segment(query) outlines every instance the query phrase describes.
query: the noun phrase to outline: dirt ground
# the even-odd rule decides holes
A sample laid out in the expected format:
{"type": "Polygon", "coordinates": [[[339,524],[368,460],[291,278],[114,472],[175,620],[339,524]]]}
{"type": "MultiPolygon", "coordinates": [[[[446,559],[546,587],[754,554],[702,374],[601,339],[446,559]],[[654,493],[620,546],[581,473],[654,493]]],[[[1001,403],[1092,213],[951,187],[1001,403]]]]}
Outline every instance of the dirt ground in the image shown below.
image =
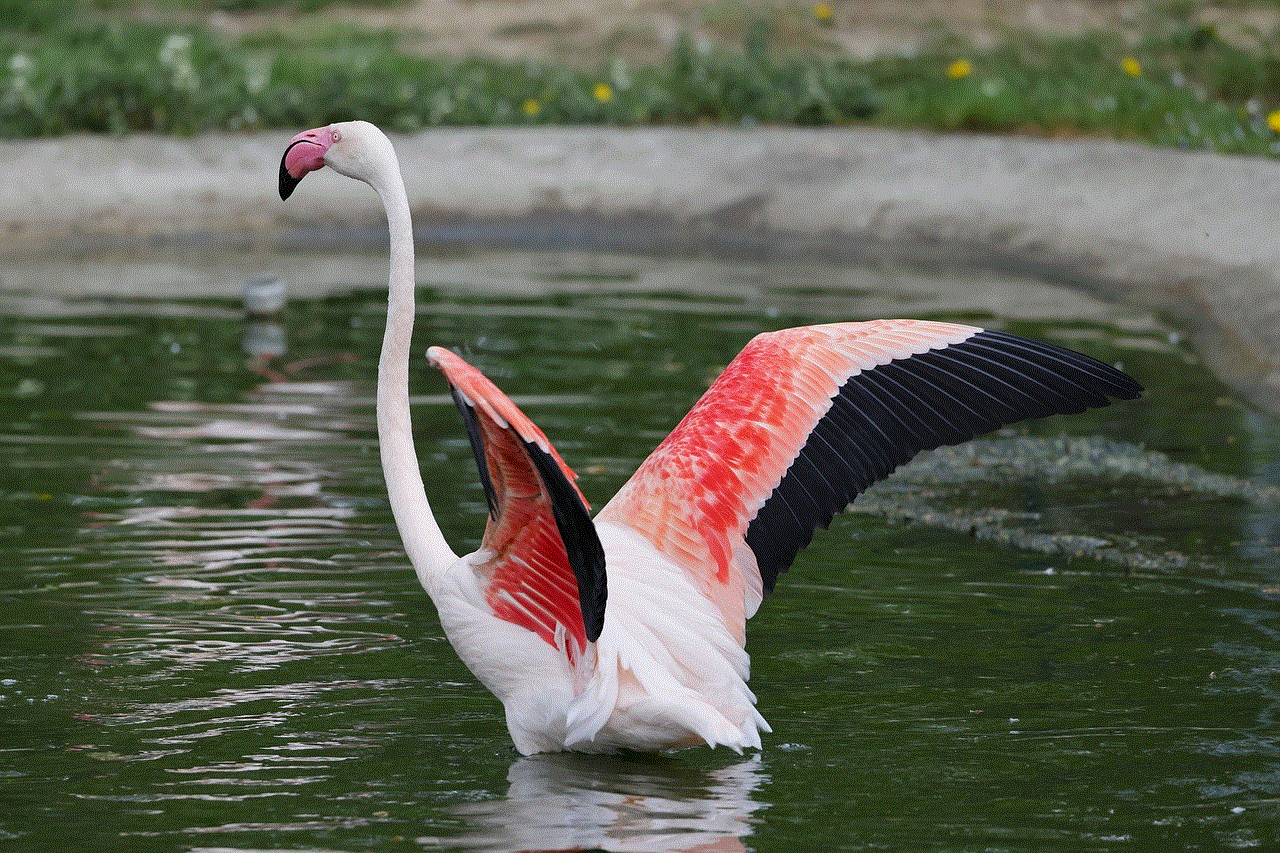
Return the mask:
{"type": "MultiPolygon", "coordinates": [[[[312,15],[261,14],[238,17],[214,12],[210,23],[233,34],[260,28],[296,29],[326,26],[336,20],[372,28],[399,28],[423,53],[490,56],[512,60],[554,60],[593,67],[615,55],[640,64],[663,56],[680,33],[689,32],[701,45],[739,44],[753,22],[768,21],[779,48],[859,57],[914,52],[941,33],[959,36],[980,47],[990,46],[1011,33],[1074,34],[1101,29],[1133,34],[1156,25],[1170,14],[1171,3],[1136,0],[1056,0],[1047,3],[1024,0],[829,0],[825,3],[796,0],[415,0],[391,7],[341,6],[312,15]]],[[[1253,31],[1268,33],[1280,25],[1280,3],[1233,1],[1186,3],[1194,20],[1215,26],[1226,38],[1247,41],[1253,31]]]]}

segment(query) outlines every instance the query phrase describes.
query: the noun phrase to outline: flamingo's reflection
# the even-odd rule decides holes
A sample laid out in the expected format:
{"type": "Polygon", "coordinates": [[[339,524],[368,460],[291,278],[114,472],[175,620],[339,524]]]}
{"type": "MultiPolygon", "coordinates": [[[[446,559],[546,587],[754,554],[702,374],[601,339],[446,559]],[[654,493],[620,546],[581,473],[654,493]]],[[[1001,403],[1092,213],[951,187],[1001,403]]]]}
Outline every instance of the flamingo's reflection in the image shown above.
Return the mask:
{"type": "Polygon", "coordinates": [[[765,806],[752,795],[767,780],[758,754],[728,766],[709,769],[688,766],[677,759],[648,756],[601,757],[566,754],[523,756],[508,771],[509,786],[505,798],[457,806],[457,813],[469,826],[463,834],[445,839],[419,839],[479,850],[580,850],[598,848],[614,851],[743,851],[742,839],[752,832],[756,812],[765,806]]]}

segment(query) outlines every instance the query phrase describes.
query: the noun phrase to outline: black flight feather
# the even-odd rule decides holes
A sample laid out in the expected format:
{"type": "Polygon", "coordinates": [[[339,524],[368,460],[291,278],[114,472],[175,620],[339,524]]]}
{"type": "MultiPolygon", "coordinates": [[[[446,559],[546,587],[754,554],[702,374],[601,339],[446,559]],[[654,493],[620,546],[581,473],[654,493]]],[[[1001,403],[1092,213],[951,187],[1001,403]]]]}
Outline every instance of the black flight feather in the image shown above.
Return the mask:
{"type": "MultiPolygon", "coordinates": [[[[587,640],[593,643],[599,636],[603,626],[607,589],[604,552],[589,513],[580,496],[553,457],[535,443],[520,440],[550,499],[553,516],[577,584],[579,602],[587,640]]],[[[462,417],[479,472],[491,517],[497,513],[496,496],[485,455],[483,440],[476,414],[473,408],[451,384],[451,394],[462,417]]]]}
{"type": "Polygon", "coordinates": [[[477,466],[485,494],[490,518],[497,515],[496,496],[487,462],[477,417],[472,406],[467,403],[457,389],[450,385],[450,392],[457,408],[461,414],[477,466]]]}
{"type": "Polygon", "coordinates": [[[543,450],[534,442],[522,442],[550,497],[553,515],[577,582],[580,606],[587,640],[594,643],[602,631],[607,597],[607,582],[604,553],[592,520],[579,494],[551,454],[543,450]]]}
{"type": "Polygon", "coordinates": [[[1124,372],[1072,350],[998,331],[982,330],[961,342],[892,361],[853,375],[838,390],[827,413],[818,421],[782,479],[747,527],[746,542],[756,556],[765,591],[772,591],[779,573],[787,569],[818,527],[824,528],[860,493],[923,450],[959,443],[1009,423],[1056,414],[1075,413],[1109,404],[1111,398],[1134,399],[1142,392],[1141,386],[1124,372]]]}

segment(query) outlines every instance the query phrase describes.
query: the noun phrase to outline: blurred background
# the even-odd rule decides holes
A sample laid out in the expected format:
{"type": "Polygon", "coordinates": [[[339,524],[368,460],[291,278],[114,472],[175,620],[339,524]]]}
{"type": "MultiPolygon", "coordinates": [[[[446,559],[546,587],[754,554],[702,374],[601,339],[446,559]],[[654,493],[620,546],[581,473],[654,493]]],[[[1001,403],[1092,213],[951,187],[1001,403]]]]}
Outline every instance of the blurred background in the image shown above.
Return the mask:
{"type": "Polygon", "coordinates": [[[1071,0],[1067,2],[843,0],[819,3],[746,0],[372,0],[355,4],[321,0],[68,0],[3,0],[0,6],[0,136],[21,137],[78,132],[249,130],[313,126],[354,114],[401,132],[442,125],[589,123],[628,125],[674,123],[847,125],[858,124],[1063,136],[1102,135],[1198,150],[1275,154],[1280,122],[1279,12],[1274,2],[1138,2],[1134,0],[1071,0]]]}

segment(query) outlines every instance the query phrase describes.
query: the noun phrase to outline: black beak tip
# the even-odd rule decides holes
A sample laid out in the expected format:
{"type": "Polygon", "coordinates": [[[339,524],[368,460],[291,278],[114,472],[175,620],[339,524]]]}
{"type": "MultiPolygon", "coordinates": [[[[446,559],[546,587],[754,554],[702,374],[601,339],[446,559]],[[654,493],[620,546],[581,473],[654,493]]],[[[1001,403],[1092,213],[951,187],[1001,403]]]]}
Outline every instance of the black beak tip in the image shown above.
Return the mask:
{"type": "Polygon", "coordinates": [[[282,158],[279,177],[279,194],[282,199],[287,200],[301,180],[290,175],[282,158]]]}

